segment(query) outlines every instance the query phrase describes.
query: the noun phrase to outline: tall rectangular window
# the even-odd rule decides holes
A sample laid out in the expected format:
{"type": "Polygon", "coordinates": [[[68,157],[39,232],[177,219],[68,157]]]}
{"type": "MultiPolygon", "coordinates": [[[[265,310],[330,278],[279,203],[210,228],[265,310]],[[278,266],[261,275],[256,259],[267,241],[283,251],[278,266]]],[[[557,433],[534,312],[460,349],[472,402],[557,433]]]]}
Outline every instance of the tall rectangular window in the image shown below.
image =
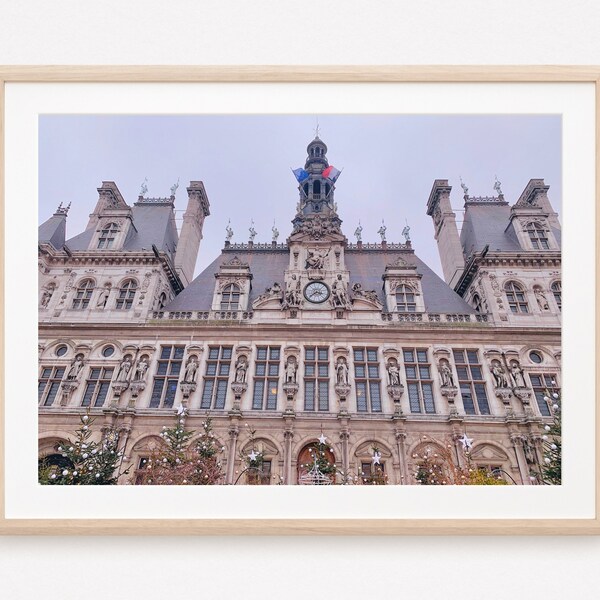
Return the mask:
{"type": "Polygon", "coordinates": [[[304,364],[305,371],[304,376],[304,411],[329,411],[329,355],[327,347],[316,347],[305,347],[304,364]]]}
{"type": "Polygon", "coordinates": [[[477,350],[454,349],[453,354],[458,376],[459,385],[465,411],[466,414],[473,414],[489,415],[490,411],[482,369],[477,350]]]}
{"type": "Polygon", "coordinates": [[[154,381],[150,403],[150,408],[172,408],[175,397],[184,354],[184,346],[172,346],[162,346],[154,381]]]}
{"type": "Polygon", "coordinates": [[[38,385],[38,390],[39,402],[44,406],[51,406],[53,403],[59,390],[61,382],[65,372],[65,367],[43,367],[42,370],[38,385]]]}
{"type": "Polygon", "coordinates": [[[276,410],[277,406],[277,396],[279,381],[280,353],[280,347],[275,347],[262,346],[257,348],[257,357],[255,365],[255,370],[253,396],[252,408],[255,410],[276,410]]]}
{"type": "Polygon", "coordinates": [[[87,380],[84,394],[81,406],[88,407],[99,407],[103,406],[109,391],[110,386],[110,382],[112,378],[114,369],[112,368],[100,368],[92,367],[87,380]]]}
{"type": "Polygon", "coordinates": [[[232,352],[232,347],[226,346],[217,346],[209,348],[208,358],[204,380],[204,386],[201,401],[201,409],[224,409],[227,393],[227,387],[231,368],[232,352]]]}
{"type": "Polygon", "coordinates": [[[355,383],[358,412],[381,412],[382,410],[379,366],[376,348],[354,348],[354,359],[355,383]]]}
{"type": "MultiPolygon", "coordinates": [[[[556,374],[544,373],[540,374],[529,374],[530,381],[535,395],[539,410],[541,415],[547,417],[551,416],[549,404],[543,397],[548,397],[553,393],[559,390],[556,378],[556,374]]],[[[552,397],[549,402],[552,403],[552,397]]]]}
{"type": "Polygon", "coordinates": [[[431,373],[431,367],[428,358],[427,349],[403,349],[404,365],[406,377],[410,409],[412,413],[423,413],[433,414],[436,413],[433,392],[433,385],[431,373]]]}

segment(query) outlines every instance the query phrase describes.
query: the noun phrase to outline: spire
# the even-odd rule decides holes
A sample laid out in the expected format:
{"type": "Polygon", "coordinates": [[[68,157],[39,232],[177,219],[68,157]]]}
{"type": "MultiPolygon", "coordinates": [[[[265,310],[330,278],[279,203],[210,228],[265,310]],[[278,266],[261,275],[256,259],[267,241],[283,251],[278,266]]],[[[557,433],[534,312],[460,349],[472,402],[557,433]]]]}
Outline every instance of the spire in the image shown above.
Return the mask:
{"type": "Polygon", "coordinates": [[[319,137],[317,127],[315,138],[311,141],[307,147],[307,157],[304,168],[310,173],[322,173],[323,170],[329,166],[329,164],[326,156],[327,150],[327,146],[319,137]]]}

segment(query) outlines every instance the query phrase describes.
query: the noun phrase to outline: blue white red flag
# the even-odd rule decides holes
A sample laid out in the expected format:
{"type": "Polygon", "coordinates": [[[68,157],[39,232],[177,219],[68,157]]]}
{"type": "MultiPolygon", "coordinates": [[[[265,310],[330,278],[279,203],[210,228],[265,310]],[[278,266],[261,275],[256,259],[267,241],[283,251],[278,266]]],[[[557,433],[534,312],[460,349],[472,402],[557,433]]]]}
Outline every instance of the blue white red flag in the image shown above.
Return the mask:
{"type": "Polygon", "coordinates": [[[293,173],[295,176],[298,182],[301,183],[307,179],[308,179],[309,175],[309,173],[305,170],[301,168],[297,168],[299,169],[292,169],[293,173]]]}
{"type": "Polygon", "coordinates": [[[328,166],[322,173],[322,175],[326,178],[330,179],[331,181],[335,182],[336,180],[339,176],[341,172],[341,171],[337,169],[333,166],[328,166]]]}

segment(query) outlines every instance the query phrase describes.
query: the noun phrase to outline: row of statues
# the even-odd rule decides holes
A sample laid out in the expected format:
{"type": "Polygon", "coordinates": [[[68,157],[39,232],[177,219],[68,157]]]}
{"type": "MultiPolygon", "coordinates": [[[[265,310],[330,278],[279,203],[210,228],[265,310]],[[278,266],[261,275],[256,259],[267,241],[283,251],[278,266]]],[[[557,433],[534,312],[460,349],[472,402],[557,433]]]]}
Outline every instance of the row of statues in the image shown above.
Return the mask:
{"type": "MultiPolygon", "coordinates": [[[[226,231],[226,241],[231,242],[232,237],[233,239],[234,232],[231,226],[231,221],[229,220],[227,225],[225,229],[226,231]]],[[[257,234],[257,232],[254,226],[254,222],[252,219],[249,229],[249,241],[253,242],[257,234]]],[[[280,234],[278,229],[274,222],[271,229],[272,235],[272,242],[276,243],[278,238],[280,234]]]]}
{"type": "MultiPolygon", "coordinates": [[[[499,360],[495,359],[490,366],[495,388],[514,388],[527,387],[523,370],[517,360],[512,360],[507,364],[508,374],[499,360]]],[[[449,363],[445,358],[438,363],[438,371],[442,387],[456,387],[454,375],[449,363]]],[[[234,368],[234,383],[246,383],[249,364],[246,355],[240,355],[236,361],[234,368]]],[[[119,365],[114,380],[118,382],[128,382],[134,363],[130,355],[126,355],[119,365]]],[[[335,367],[336,377],[336,383],[342,385],[349,385],[349,367],[345,357],[338,357],[335,367]]],[[[199,364],[196,355],[191,355],[187,360],[182,381],[186,383],[195,383],[199,364]]],[[[143,382],[149,368],[149,360],[147,355],[142,355],[135,365],[131,382],[143,382]]],[[[397,360],[391,357],[386,365],[389,386],[401,386],[400,370],[397,360]]],[[[298,365],[297,360],[293,355],[287,358],[285,370],[285,383],[297,383],[297,375],[298,365]]],[[[77,379],[84,365],[83,354],[78,354],[67,371],[65,379],[70,382],[77,379]]]]}
{"type": "MultiPolygon", "coordinates": [[[[382,223],[377,233],[380,235],[382,243],[386,241],[386,234],[387,228],[385,224],[383,219],[382,223]]],[[[358,242],[362,242],[362,234],[363,228],[359,220],[359,223],[354,233],[355,236],[358,242]]],[[[410,241],[410,227],[407,223],[402,231],[402,235],[405,239],[405,243],[410,241]]]]}

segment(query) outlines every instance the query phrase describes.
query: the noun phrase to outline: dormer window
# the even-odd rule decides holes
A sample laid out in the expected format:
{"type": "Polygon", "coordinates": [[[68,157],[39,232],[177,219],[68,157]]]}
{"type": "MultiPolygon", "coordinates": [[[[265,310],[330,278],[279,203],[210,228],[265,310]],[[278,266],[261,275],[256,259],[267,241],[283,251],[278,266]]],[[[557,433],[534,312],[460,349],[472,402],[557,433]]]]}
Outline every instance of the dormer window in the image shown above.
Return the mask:
{"type": "Polygon", "coordinates": [[[416,312],[416,303],[414,290],[409,286],[405,284],[400,284],[396,289],[396,304],[398,312],[416,312]]]}
{"type": "Polygon", "coordinates": [[[239,310],[240,288],[235,284],[229,284],[223,289],[222,294],[221,302],[220,306],[221,310],[239,310]]]}
{"type": "Polygon", "coordinates": [[[513,313],[530,313],[529,308],[524,289],[518,282],[510,281],[505,284],[504,288],[509,306],[513,313]]]}
{"type": "Polygon", "coordinates": [[[97,248],[100,249],[109,249],[114,246],[115,238],[119,231],[118,225],[114,222],[108,224],[101,230],[97,248]]]}
{"type": "Polygon", "coordinates": [[[526,230],[530,240],[533,249],[549,249],[548,237],[546,231],[539,223],[535,222],[530,222],[527,226],[526,230]]]}

